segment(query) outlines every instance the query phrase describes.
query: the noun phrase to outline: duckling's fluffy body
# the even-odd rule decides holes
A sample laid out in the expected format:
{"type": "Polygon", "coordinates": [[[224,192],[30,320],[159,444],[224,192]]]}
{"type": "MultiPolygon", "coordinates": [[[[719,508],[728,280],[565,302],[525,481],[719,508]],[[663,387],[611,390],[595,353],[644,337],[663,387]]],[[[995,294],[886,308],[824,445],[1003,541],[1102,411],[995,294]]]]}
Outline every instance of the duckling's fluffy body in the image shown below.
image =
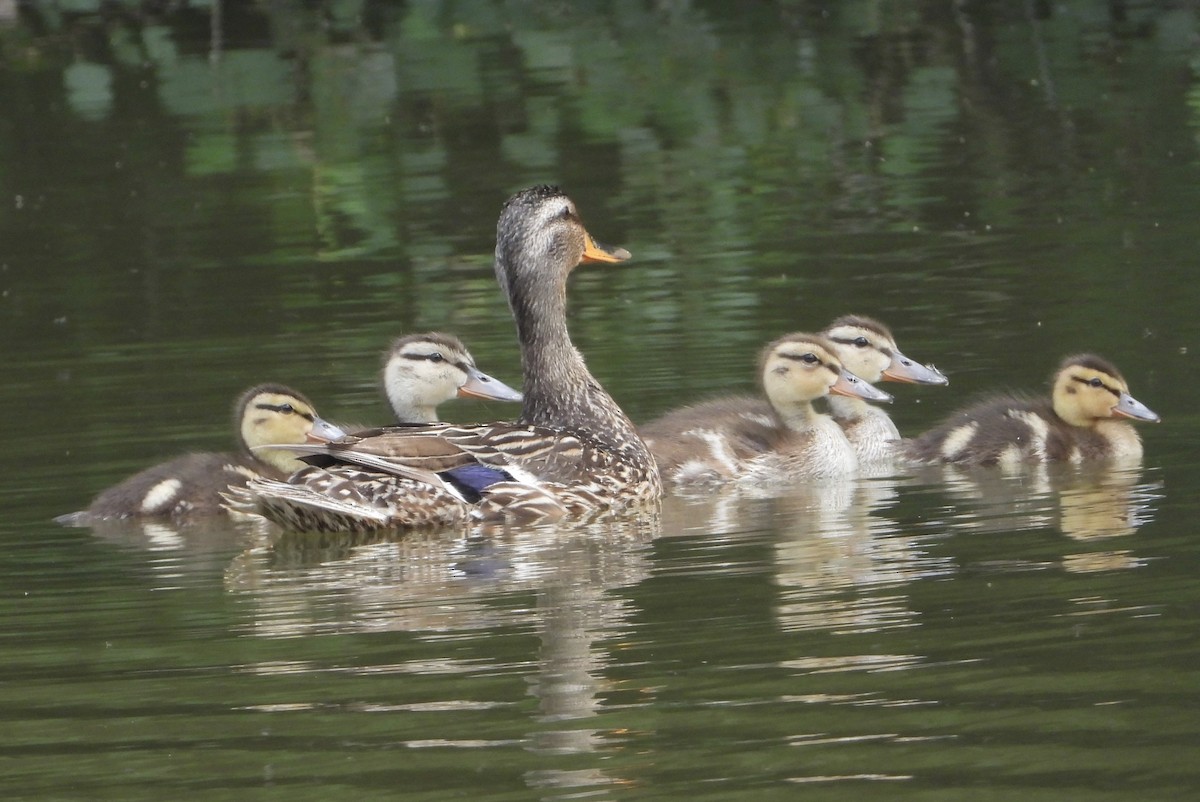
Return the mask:
{"type": "Polygon", "coordinates": [[[1049,462],[1140,461],[1143,453],[1141,437],[1128,420],[1159,421],[1158,416],[1130,395],[1125,380],[1112,364],[1095,355],[1085,354],[1066,358],[1055,374],[1051,398],[1031,398],[1012,395],[986,400],[962,410],[938,426],[905,444],[905,455],[918,462],[1015,467],[1025,463],[1049,462]]]}
{"type": "Polygon", "coordinates": [[[818,335],[798,333],[785,336],[762,349],[759,374],[768,402],[748,397],[722,398],[678,409],[641,428],[663,474],[678,488],[697,488],[729,482],[759,485],[793,481],[800,478],[825,478],[850,476],[858,470],[856,453],[836,420],[813,409],[812,401],[834,392],[885,400],[889,398],[845,370],[835,355],[832,344],[818,335]]]}
{"type": "Polygon", "coordinates": [[[222,493],[244,485],[252,478],[281,478],[304,466],[293,454],[269,446],[302,443],[318,418],[311,402],[298,392],[278,384],[262,384],[247,390],[237,401],[234,408],[235,424],[238,433],[239,451],[230,453],[197,453],[181,456],[142,471],[98,494],[85,511],[64,516],[59,519],[61,523],[82,524],[98,520],[133,518],[164,518],[175,519],[223,513],[222,493]]]}
{"type": "MultiPolygon", "coordinates": [[[[943,385],[949,382],[940,371],[911,359],[901,353],[889,328],[879,321],[862,315],[847,315],[837,319],[821,333],[831,342],[844,367],[870,384],[883,381],[923,384],[943,385]]],[[[839,423],[855,450],[860,468],[872,472],[891,463],[901,435],[885,409],[868,403],[860,398],[844,396],[829,396],[831,416],[839,423]]]]}

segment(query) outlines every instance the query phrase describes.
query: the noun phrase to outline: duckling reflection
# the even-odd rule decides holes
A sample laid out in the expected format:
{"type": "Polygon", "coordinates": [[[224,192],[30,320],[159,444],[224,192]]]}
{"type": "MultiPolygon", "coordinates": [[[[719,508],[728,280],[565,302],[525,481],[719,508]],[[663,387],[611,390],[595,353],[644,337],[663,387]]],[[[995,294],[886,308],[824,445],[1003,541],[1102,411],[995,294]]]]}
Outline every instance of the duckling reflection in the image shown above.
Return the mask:
{"type": "Polygon", "coordinates": [[[1142,473],[1138,467],[1098,463],[1082,466],[1040,464],[1018,473],[1000,473],[984,468],[949,466],[924,467],[916,471],[917,481],[930,489],[947,492],[953,501],[943,522],[958,530],[978,532],[1005,532],[1045,528],[1053,528],[1073,539],[1082,541],[1131,535],[1152,517],[1152,503],[1160,497],[1161,483],[1139,481],[1142,473]]]}
{"type": "Polygon", "coordinates": [[[902,530],[897,522],[880,513],[895,496],[895,482],[882,479],[864,479],[833,486],[807,485],[772,501],[772,517],[780,535],[775,545],[775,583],[781,588],[776,613],[782,630],[791,631],[820,629],[836,632],[870,632],[915,625],[915,615],[899,588],[917,579],[943,575],[954,570],[948,559],[929,557],[922,546],[928,535],[913,535],[902,530]]]}
{"type": "Polygon", "coordinates": [[[221,515],[173,520],[149,518],[97,519],[90,524],[90,534],[100,541],[122,550],[140,554],[140,564],[147,570],[153,589],[177,588],[183,576],[191,575],[206,577],[219,574],[221,567],[228,562],[229,554],[242,548],[256,537],[256,528],[251,524],[231,520],[221,515]]]}
{"type": "Polygon", "coordinates": [[[1162,496],[1162,482],[1143,482],[1140,471],[1134,468],[1109,467],[1090,471],[1080,471],[1064,478],[1058,491],[1058,529],[1073,540],[1084,541],[1130,535],[1152,519],[1152,504],[1162,496]]]}

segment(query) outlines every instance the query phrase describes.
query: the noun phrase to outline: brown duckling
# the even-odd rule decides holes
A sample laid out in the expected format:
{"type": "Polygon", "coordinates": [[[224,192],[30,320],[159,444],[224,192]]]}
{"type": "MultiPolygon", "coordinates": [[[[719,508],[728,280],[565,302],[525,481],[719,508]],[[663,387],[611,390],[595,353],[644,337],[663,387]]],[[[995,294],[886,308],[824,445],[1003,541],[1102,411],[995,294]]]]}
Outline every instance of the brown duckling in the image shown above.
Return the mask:
{"type": "Polygon", "coordinates": [[[1143,451],[1140,436],[1128,420],[1159,422],[1159,416],[1130,395],[1126,381],[1111,363],[1090,353],[1066,358],[1054,376],[1051,397],[1036,400],[1006,395],[978,403],[953,415],[940,425],[903,445],[905,455],[918,462],[1014,467],[1023,463],[1058,462],[1078,463],[1105,460],[1140,461],[1143,451]]]}
{"type": "Polygon", "coordinates": [[[462,341],[452,335],[436,332],[428,332],[398,337],[385,354],[382,375],[383,389],[398,423],[433,423],[438,421],[437,407],[443,402],[458,397],[468,397],[515,402],[523,400],[521,393],[477,368],[474,359],[462,341]]]}
{"type": "Polygon", "coordinates": [[[304,466],[293,453],[269,446],[302,444],[316,425],[329,439],[345,435],[319,418],[311,402],[298,392],[280,384],[260,384],[244,392],[235,403],[234,416],[239,448],[235,453],[195,453],[182,456],[147,469],[100,493],[84,511],[62,516],[55,520],[65,524],[84,525],[97,520],[139,518],[182,518],[223,513],[221,493],[246,484],[249,479],[263,477],[281,479],[304,466]]]}
{"type": "MultiPolygon", "coordinates": [[[[937,369],[912,360],[900,352],[892,332],[880,321],[861,315],[846,315],[835,320],[821,333],[832,343],[839,358],[846,369],[871,384],[884,381],[932,385],[948,385],[948,378],[937,369]]],[[[831,395],[829,399],[830,412],[835,420],[841,425],[858,456],[860,467],[886,465],[894,455],[894,449],[900,439],[899,431],[885,410],[857,397],[831,395]]]]}
{"type": "Polygon", "coordinates": [[[764,406],[759,399],[743,397],[721,398],[678,409],[642,427],[642,432],[665,477],[678,487],[702,487],[728,482],[773,483],[801,478],[852,476],[857,470],[857,457],[843,430],[831,417],[814,411],[812,401],[833,394],[886,402],[892,398],[846,370],[838,358],[832,343],[816,334],[793,333],[768,344],[761,353],[759,363],[760,382],[769,404],[764,406]]]}

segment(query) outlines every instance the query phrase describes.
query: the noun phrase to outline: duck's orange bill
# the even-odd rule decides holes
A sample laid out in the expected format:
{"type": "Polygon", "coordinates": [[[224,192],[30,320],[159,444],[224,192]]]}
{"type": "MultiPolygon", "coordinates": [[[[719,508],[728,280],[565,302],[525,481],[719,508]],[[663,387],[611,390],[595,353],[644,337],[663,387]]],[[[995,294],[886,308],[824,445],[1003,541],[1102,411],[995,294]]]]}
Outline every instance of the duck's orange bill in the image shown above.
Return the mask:
{"type": "Polygon", "coordinates": [[[596,242],[590,235],[585,232],[585,247],[582,262],[601,262],[612,263],[627,260],[632,256],[625,248],[603,246],[596,242]]]}

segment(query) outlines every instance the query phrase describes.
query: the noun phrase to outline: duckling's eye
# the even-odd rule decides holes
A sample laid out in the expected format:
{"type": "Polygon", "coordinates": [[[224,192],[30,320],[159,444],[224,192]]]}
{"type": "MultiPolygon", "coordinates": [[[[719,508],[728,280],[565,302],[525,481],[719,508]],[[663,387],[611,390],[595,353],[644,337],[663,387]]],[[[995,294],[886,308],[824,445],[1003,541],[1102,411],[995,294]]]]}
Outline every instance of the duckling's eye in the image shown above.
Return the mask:
{"type": "Polygon", "coordinates": [[[289,403],[285,403],[278,406],[277,409],[281,414],[287,415],[291,414],[295,411],[293,406],[289,403]]]}
{"type": "Polygon", "coordinates": [[[428,360],[434,363],[441,363],[446,361],[444,356],[438,352],[434,352],[428,356],[428,360]]]}
{"type": "Polygon", "coordinates": [[[869,346],[869,341],[864,336],[859,336],[853,340],[852,344],[859,348],[863,348],[869,346]]]}
{"type": "Polygon", "coordinates": [[[1098,377],[1094,377],[1087,382],[1091,387],[1096,388],[1102,387],[1103,385],[1102,381],[1098,377]]]}
{"type": "Polygon", "coordinates": [[[817,364],[819,360],[814,353],[807,353],[801,357],[802,361],[810,365],[817,364]]]}

